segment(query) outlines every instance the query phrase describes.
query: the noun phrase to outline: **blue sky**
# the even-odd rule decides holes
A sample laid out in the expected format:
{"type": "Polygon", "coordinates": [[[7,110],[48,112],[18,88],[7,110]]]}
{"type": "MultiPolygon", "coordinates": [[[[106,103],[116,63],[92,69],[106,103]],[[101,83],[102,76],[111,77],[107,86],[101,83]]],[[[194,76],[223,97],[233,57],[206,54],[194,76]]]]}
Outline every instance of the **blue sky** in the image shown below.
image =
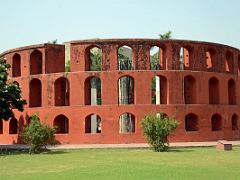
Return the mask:
{"type": "Polygon", "coordinates": [[[158,38],[158,34],[171,30],[175,39],[185,39],[207,41],[215,42],[229,45],[240,48],[240,0],[176,0],[43,0],[39,1],[35,0],[1,0],[0,3],[1,10],[0,15],[1,28],[0,39],[0,52],[13,48],[19,47],[32,44],[38,44],[57,39],[59,43],[72,40],[95,38],[158,38]]]}

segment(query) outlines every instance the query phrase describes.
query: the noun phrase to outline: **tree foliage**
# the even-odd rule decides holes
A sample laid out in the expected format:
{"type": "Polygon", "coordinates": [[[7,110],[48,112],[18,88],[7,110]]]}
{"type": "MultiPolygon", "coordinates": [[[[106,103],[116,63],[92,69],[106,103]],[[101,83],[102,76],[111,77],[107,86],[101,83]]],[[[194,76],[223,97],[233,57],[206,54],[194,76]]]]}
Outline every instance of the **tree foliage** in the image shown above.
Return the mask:
{"type": "Polygon", "coordinates": [[[13,111],[13,109],[16,109],[20,111],[23,111],[23,105],[26,104],[26,101],[21,98],[21,90],[17,83],[14,83],[8,82],[8,70],[10,67],[10,65],[6,63],[4,59],[0,58],[0,119],[8,120],[10,118],[14,116],[13,111]]]}
{"type": "Polygon", "coordinates": [[[66,60],[65,68],[65,72],[70,72],[71,71],[70,64],[70,60],[68,60],[67,62],[66,60]]]}
{"type": "Polygon", "coordinates": [[[59,42],[57,41],[59,40],[55,39],[51,41],[49,41],[46,43],[53,44],[57,44],[59,42]]]}
{"type": "Polygon", "coordinates": [[[37,153],[41,152],[41,151],[44,146],[46,150],[46,146],[54,141],[54,136],[55,130],[56,129],[52,128],[45,123],[41,124],[38,114],[36,114],[31,116],[30,117],[30,122],[28,126],[24,127],[21,135],[23,139],[24,142],[30,145],[29,153],[37,153]]]}
{"type": "Polygon", "coordinates": [[[178,123],[174,118],[170,118],[163,114],[164,113],[157,114],[152,113],[146,116],[145,116],[141,123],[144,135],[146,138],[148,142],[152,147],[154,151],[159,152],[165,151],[168,147],[169,145],[168,140],[168,136],[177,128],[178,124],[178,123]]]}
{"type": "Polygon", "coordinates": [[[151,70],[159,70],[160,68],[160,62],[161,60],[159,56],[160,47],[157,52],[155,54],[151,55],[150,56],[150,62],[151,70]]]}
{"type": "Polygon", "coordinates": [[[129,70],[133,69],[131,59],[129,57],[128,58],[126,54],[127,48],[121,47],[120,47],[118,51],[119,69],[120,68],[122,70],[129,70]]]}
{"type": "Polygon", "coordinates": [[[164,40],[167,39],[171,39],[172,37],[172,31],[167,31],[167,32],[163,34],[159,34],[160,39],[164,40]]]}
{"type": "Polygon", "coordinates": [[[95,52],[90,51],[90,59],[91,63],[90,70],[93,71],[101,71],[102,69],[102,53],[97,47],[97,51],[95,52]]]}

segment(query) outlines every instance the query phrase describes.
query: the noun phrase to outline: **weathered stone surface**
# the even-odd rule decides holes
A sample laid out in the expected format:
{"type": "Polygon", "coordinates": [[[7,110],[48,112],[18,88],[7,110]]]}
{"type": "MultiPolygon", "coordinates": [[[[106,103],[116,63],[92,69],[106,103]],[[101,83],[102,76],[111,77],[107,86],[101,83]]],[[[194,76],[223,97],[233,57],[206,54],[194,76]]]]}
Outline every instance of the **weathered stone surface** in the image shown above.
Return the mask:
{"type": "Polygon", "coordinates": [[[24,112],[15,112],[15,117],[19,123],[18,128],[18,134],[9,134],[9,128],[16,128],[16,126],[10,125],[10,121],[0,123],[0,143],[8,144],[21,142],[19,135],[20,126],[27,123],[30,115],[39,111],[40,119],[51,125],[57,125],[62,126],[55,138],[62,144],[127,143],[141,143],[145,142],[140,125],[142,118],[150,112],[162,112],[169,116],[174,116],[181,123],[173,135],[169,138],[171,142],[203,141],[210,141],[222,139],[235,140],[240,140],[239,126],[240,104],[240,53],[239,49],[224,45],[197,41],[144,39],[112,39],[102,40],[94,40],[76,41],[70,42],[71,58],[71,72],[64,72],[64,45],[44,44],[24,47],[7,51],[1,54],[13,67],[10,71],[11,81],[15,81],[22,87],[22,97],[28,101],[24,112]],[[119,105],[118,90],[118,79],[125,76],[132,77],[134,84],[133,104],[125,105],[119,105]],[[132,48],[132,56],[133,70],[118,70],[118,48],[125,45],[132,48]],[[101,97],[101,105],[89,105],[90,99],[88,78],[97,77],[101,79],[101,93],[96,94],[101,97]],[[93,47],[102,48],[102,71],[94,72],[88,70],[89,64],[89,50],[93,47]],[[119,117],[125,113],[130,113],[134,116],[135,126],[135,132],[123,134],[119,133],[119,117]],[[91,114],[96,114],[101,120],[101,133],[86,133],[86,121],[91,114]],[[152,46],[159,46],[161,50],[160,70],[150,70],[150,57],[149,53],[152,46]],[[152,104],[152,79],[157,75],[163,80],[158,97],[162,98],[159,104],[152,104]],[[31,67],[37,68],[30,74],[31,67]],[[184,53],[180,56],[181,47],[184,53]],[[183,58],[183,66],[179,58],[183,58]],[[37,63],[41,63],[42,68],[40,68],[37,63]],[[39,53],[31,55],[34,51],[39,53]],[[37,86],[38,90],[34,90],[37,86]]]}

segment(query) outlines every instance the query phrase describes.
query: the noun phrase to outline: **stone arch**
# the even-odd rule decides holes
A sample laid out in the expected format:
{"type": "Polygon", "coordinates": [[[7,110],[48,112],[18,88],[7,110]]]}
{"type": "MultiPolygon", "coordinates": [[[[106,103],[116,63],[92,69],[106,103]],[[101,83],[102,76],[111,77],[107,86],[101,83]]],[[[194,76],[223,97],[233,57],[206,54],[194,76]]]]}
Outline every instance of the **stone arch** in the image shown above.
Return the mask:
{"type": "Polygon", "coordinates": [[[162,48],[161,48],[157,46],[152,46],[150,49],[149,53],[150,57],[150,69],[153,70],[158,70],[162,69],[163,63],[162,65],[163,59],[163,52],[162,48]]]}
{"type": "Polygon", "coordinates": [[[59,134],[68,134],[69,132],[69,122],[68,118],[65,115],[61,114],[57,116],[54,119],[53,126],[56,127],[56,132],[54,133],[59,134]]]}
{"type": "Polygon", "coordinates": [[[127,45],[123,46],[122,46],[118,48],[118,70],[132,70],[133,68],[132,52],[132,48],[129,46],[125,46],[127,45]]]}
{"type": "Polygon", "coordinates": [[[102,71],[102,50],[99,46],[93,45],[94,46],[90,46],[85,49],[85,70],[88,71],[102,71]]]}
{"type": "Polygon", "coordinates": [[[152,80],[152,104],[167,104],[168,94],[168,82],[166,77],[161,75],[157,76],[155,76],[152,80]]]}
{"type": "Polygon", "coordinates": [[[0,119],[0,134],[3,134],[3,121],[4,120],[0,119]]]}
{"type": "Polygon", "coordinates": [[[236,105],[236,88],[235,81],[233,79],[229,79],[228,84],[228,97],[229,105],[236,105]]]}
{"type": "Polygon", "coordinates": [[[39,79],[35,78],[30,81],[29,90],[29,107],[41,107],[42,103],[42,88],[41,81],[39,79]]]}
{"type": "Polygon", "coordinates": [[[184,77],[183,85],[184,87],[184,100],[185,104],[195,104],[196,102],[196,81],[194,77],[190,75],[188,75],[184,77]]]}
{"type": "Polygon", "coordinates": [[[17,77],[21,76],[21,56],[17,53],[16,52],[13,56],[12,61],[12,77],[17,77]]]}
{"type": "Polygon", "coordinates": [[[119,133],[135,133],[135,116],[133,114],[129,113],[125,113],[120,116],[119,117],[119,133]]]}
{"type": "Polygon", "coordinates": [[[238,116],[234,113],[232,116],[232,120],[231,118],[232,124],[232,130],[238,130],[239,129],[238,124],[238,116]]]}
{"type": "Polygon", "coordinates": [[[34,50],[30,55],[30,73],[31,75],[38,74],[42,74],[43,70],[42,69],[43,60],[42,59],[42,52],[38,50],[34,50]]]}
{"type": "Polygon", "coordinates": [[[84,91],[85,105],[101,105],[101,79],[98,77],[92,76],[94,77],[89,77],[85,80],[84,87],[84,91]]]}
{"type": "Polygon", "coordinates": [[[231,73],[233,73],[233,53],[229,51],[228,51],[225,56],[225,71],[231,73]]]}
{"type": "Polygon", "coordinates": [[[85,133],[101,133],[102,131],[101,126],[102,122],[101,121],[101,117],[99,115],[95,114],[92,114],[88,115],[85,119],[85,133]]]}
{"type": "Polygon", "coordinates": [[[125,75],[127,76],[123,76],[118,79],[118,104],[134,104],[134,78],[131,77],[131,76],[125,75]]]}
{"type": "Polygon", "coordinates": [[[70,85],[68,79],[64,77],[61,77],[56,80],[55,80],[54,84],[55,100],[55,106],[69,106],[70,103],[69,102],[70,85]]]}
{"type": "Polygon", "coordinates": [[[198,117],[197,115],[193,113],[190,113],[186,115],[185,118],[185,130],[188,131],[197,131],[199,130],[198,126],[199,122],[198,124],[199,119],[198,121],[198,117]]]}
{"type": "Polygon", "coordinates": [[[179,52],[179,68],[180,70],[189,69],[190,65],[190,57],[191,49],[187,47],[180,47],[179,52]]]}
{"type": "Polygon", "coordinates": [[[16,118],[11,118],[9,122],[9,134],[17,134],[18,132],[18,122],[16,118]]]}
{"type": "Polygon", "coordinates": [[[219,80],[217,78],[213,77],[209,79],[209,84],[208,82],[209,86],[209,104],[219,104],[219,80]]]}
{"type": "Polygon", "coordinates": [[[212,131],[218,131],[222,130],[222,119],[221,115],[220,115],[216,113],[217,114],[212,115],[211,120],[212,131]]]}
{"type": "Polygon", "coordinates": [[[214,71],[216,64],[215,60],[216,56],[216,52],[215,49],[210,48],[206,51],[205,52],[206,66],[207,70],[210,71],[214,71]]]}

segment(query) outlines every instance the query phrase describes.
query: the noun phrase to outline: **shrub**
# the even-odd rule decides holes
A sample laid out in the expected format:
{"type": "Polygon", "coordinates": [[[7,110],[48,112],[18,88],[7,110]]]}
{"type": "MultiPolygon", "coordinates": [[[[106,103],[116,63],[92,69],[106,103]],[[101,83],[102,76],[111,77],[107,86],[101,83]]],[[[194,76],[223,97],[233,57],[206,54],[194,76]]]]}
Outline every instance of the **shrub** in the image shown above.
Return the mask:
{"type": "Polygon", "coordinates": [[[43,147],[46,149],[46,145],[52,143],[50,142],[54,141],[54,136],[55,130],[56,129],[52,128],[45,123],[41,124],[41,123],[37,113],[36,115],[34,115],[30,116],[30,121],[29,125],[23,128],[22,135],[21,133],[24,142],[30,145],[29,153],[40,153],[43,147]]]}
{"type": "Polygon", "coordinates": [[[165,151],[168,147],[169,145],[168,140],[168,136],[177,128],[178,124],[178,123],[175,118],[170,118],[166,116],[163,113],[157,114],[152,113],[146,116],[145,116],[141,123],[144,135],[146,138],[148,142],[152,147],[154,151],[159,152],[165,151]]]}

